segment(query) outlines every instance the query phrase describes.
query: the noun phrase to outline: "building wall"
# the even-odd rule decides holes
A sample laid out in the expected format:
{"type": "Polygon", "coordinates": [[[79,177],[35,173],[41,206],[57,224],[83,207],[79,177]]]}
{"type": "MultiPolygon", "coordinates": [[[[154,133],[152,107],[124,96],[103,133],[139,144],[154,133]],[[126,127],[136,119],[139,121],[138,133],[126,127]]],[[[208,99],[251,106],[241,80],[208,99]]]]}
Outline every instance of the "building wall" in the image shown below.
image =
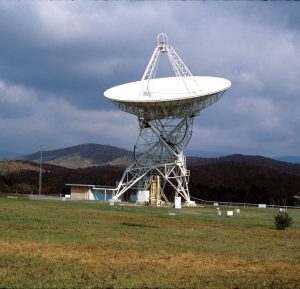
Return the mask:
{"type": "Polygon", "coordinates": [[[90,188],[88,187],[82,187],[72,186],[71,189],[71,199],[74,200],[88,200],[89,198],[90,188]]]}
{"type": "Polygon", "coordinates": [[[92,200],[103,201],[107,201],[112,198],[112,194],[113,195],[111,190],[107,189],[108,190],[92,190],[94,191],[90,192],[89,199],[92,200]]]}

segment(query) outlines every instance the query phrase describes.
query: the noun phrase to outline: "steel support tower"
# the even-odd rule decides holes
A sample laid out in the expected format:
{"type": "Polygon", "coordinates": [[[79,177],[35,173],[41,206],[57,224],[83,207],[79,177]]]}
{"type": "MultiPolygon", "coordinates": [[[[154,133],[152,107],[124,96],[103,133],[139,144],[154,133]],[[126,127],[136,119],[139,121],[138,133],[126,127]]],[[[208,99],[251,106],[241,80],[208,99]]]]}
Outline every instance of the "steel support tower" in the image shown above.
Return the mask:
{"type": "MultiPolygon", "coordinates": [[[[176,196],[181,196],[189,205],[190,201],[189,187],[188,189],[190,172],[186,166],[186,158],[182,152],[191,139],[192,133],[193,122],[195,114],[187,106],[181,105],[179,114],[166,113],[167,117],[162,118],[158,117],[154,114],[149,113],[138,116],[139,128],[139,135],[136,143],[134,147],[134,152],[135,162],[127,167],[118,185],[114,199],[120,198],[127,190],[131,189],[142,190],[149,189],[151,180],[150,175],[159,175],[161,180],[161,198],[166,201],[167,200],[163,192],[164,187],[168,184],[173,188],[176,196]]],[[[166,33],[160,33],[158,36],[158,44],[154,51],[141,80],[147,82],[147,88],[151,81],[156,75],[160,57],[163,54],[167,55],[176,76],[182,78],[188,76],[193,78],[192,74],[169,43],[166,33]]],[[[217,100],[210,99],[208,102],[213,102],[217,100]]],[[[210,103],[204,103],[203,106],[208,106],[210,103]]]]}

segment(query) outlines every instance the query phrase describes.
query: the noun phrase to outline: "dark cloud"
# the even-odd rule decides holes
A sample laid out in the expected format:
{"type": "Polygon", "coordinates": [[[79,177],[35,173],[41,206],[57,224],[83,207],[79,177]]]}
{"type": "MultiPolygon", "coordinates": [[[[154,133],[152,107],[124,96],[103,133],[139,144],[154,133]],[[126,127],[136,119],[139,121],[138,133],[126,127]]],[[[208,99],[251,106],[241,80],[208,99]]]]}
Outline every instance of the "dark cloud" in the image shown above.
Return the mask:
{"type": "Polygon", "coordinates": [[[200,150],[274,155],[285,154],[300,154],[299,148],[300,102],[299,98],[300,84],[300,22],[299,17],[300,3],[293,2],[128,2],[35,2],[26,3],[18,2],[0,2],[0,32],[1,42],[0,65],[0,150],[33,151],[42,143],[51,148],[87,142],[107,143],[129,148],[134,145],[137,126],[135,118],[117,110],[103,95],[104,90],[112,86],[140,79],[157,43],[158,32],[167,32],[170,42],[190,69],[196,75],[210,75],[228,78],[232,81],[232,87],[218,103],[205,111],[196,119],[194,132],[190,148],[200,150]]]}

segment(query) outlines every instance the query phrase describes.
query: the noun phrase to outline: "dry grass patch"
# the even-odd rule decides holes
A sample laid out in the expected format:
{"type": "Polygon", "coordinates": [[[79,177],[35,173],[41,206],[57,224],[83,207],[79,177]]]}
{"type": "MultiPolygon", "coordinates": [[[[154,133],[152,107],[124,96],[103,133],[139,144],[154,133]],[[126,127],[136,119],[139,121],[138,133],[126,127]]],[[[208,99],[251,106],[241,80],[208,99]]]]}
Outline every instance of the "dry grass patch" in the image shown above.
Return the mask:
{"type": "MultiPolygon", "coordinates": [[[[158,274],[161,268],[179,273],[184,269],[189,268],[196,276],[222,274],[251,274],[263,277],[275,276],[290,279],[299,279],[300,263],[296,262],[273,261],[260,258],[243,258],[236,256],[225,256],[212,253],[196,254],[191,252],[178,254],[169,252],[164,250],[155,252],[155,254],[146,251],[126,250],[117,249],[111,246],[92,245],[84,246],[65,246],[60,244],[27,242],[13,242],[0,240],[0,256],[12,255],[30,258],[40,257],[53,261],[61,259],[67,259],[85,264],[96,265],[142,265],[146,267],[150,267],[157,268],[158,274]]],[[[132,242],[127,238],[113,241],[128,242],[132,242]]]]}

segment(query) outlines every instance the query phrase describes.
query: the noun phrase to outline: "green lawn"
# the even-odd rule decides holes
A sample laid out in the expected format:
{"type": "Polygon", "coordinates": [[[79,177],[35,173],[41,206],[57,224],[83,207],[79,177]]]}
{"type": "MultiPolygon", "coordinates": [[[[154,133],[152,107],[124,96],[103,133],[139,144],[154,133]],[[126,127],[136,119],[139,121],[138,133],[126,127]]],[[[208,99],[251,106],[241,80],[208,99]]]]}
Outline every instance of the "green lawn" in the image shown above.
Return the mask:
{"type": "MultiPolygon", "coordinates": [[[[0,288],[188,288],[236,288],[268,288],[273,289],[300,288],[300,210],[288,210],[295,223],[284,231],[276,231],[273,220],[279,209],[241,208],[241,215],[232,217],[217,217],[215,207],[191,207],[182,209],[123,206],[117,205],[111,208],[107,203],[62,201],[36,201],[25,199],[9,199],[1,197],[0,205],[0,288]]],[[[220,208],[225,212],[226,208],[220,208]]]]}

